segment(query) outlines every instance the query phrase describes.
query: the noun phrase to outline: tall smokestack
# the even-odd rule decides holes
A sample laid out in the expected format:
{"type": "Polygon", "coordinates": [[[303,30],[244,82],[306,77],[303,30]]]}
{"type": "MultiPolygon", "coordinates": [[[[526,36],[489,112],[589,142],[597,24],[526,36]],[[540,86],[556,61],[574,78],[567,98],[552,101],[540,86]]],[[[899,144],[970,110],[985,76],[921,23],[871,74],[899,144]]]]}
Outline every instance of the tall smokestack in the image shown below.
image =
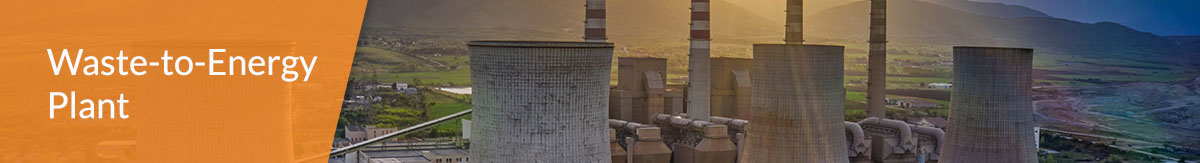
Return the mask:
{"type": "Polygon", "coordinates": [[[690,37],[689,66],[689,81],[687,91],[687,113],[696,119],[707,121],[710,116],[710,97],[711,93],[710,78],[710,45],[711,41],[710,34],[710,15],[709,0],[692,0],[691,28],[690,37]]]}
{"type": "Polygon", "coordinates": [[[870,23],[870,30],[868,72],[867,112],[868,116],[873,117],[885,118],[886,92],[886,42],[886,0],[871,0],[870,23]]]}
{"type": "Polygon", "coordinates": [[[1032,49],[983,47],[953,47],[953,71],[952,104],[949,115],[945,142],[941,146],[940,162],[1037,162],[1037,150],[1034,132],[1034,117],[1031,92],[1032,84],[1032,49]]]}
{"type": "Polygon", "coordinates": [[[788,44],[802,44],[804,40],[803,35],[803,0],[788,0],[786,5],[786,13],[785,36],[784,41],[788,44]]]}
{"type": "Polygon", "coordinates": [[[586,0],[586,6],[584,40],[587,42],[605,42],[607,38],[606,37],[606,0],[586,0]]]}

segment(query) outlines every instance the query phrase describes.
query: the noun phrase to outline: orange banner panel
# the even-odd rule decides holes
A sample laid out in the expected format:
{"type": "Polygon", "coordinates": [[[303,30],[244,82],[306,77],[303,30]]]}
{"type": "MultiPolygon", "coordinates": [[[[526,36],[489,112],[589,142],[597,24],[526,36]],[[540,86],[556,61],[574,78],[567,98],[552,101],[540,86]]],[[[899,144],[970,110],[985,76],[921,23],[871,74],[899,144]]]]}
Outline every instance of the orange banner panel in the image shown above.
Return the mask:
{"type": "Polygon", "coordinates": [[[0,162],[295,162],[302,158],[319,158],[302,162],[325,162],[329,150],[363,15],[366,0],[324,1],[211,0],[206,1],[119,0],[111,1],[51,0],[47,1],[13,1],[0,6],[0,49],[0,138],[0,162]],[[61,65],[58,76],[54,74],[55,65],[60,63],[65,49],[69,59],[79,63],[79,72],[71,76],[67,65],[61,65]],[[85,75],[92,60],[74,60],[81,48],[81,58],[92,56],[111,65],[97,65],[98,72],[108,74],[85,75]],[[119,56],[144,58],[146,65],[135,68],[146,74],[136,75],[130,71],[133,60],[117,60],[119,56]],[[189,70],[190,74],[182,75],[179,70],[189,70]],[[164,54],[171,56],[172,60],[163,59],[164,54]]]}

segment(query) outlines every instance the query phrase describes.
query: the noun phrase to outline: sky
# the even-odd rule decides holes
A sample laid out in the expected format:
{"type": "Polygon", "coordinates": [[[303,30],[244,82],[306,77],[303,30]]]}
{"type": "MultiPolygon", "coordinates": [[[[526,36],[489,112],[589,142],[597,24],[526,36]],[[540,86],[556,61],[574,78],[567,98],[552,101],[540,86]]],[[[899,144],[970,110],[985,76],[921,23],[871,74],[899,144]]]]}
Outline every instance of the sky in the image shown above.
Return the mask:
{"type": "Polygon", "coordinates": [[[972,1],[995,2],[1020,5],[1044,12],[1051,16],[1061,18],[1090,23],[1105,21],[1116,22],[1138,30],[1164,36],[1169,35],[1200,35],[1200,0],[972,0],[972,1]]]}

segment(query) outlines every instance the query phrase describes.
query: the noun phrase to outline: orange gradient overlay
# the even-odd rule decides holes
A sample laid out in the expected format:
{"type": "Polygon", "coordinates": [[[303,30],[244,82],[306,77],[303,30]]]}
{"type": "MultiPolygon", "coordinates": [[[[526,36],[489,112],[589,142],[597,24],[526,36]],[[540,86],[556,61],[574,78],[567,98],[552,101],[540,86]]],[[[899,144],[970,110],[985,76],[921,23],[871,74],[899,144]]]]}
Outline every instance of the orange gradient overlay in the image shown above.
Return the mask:
{"type": "MultiPolygon", "coordinates": [[[[49,0],[45,1],[12,1],[0,6],[0,59],[0,162],[326,162],[363,14],[366,0],[311,1],[307,0],[270,1],[262,0],[215,0],[193,1],[143,0],[49,0]],[[228,56],[275,56],[318,57],[308,80],[284,81],[280,77],[283,66],[279,61],[258,70],[274,69],[274,75],[244,75],[218,76],[209,75],[209,67],[195,65],[190,75],[164,75],[162,66],[144,67],[145,75],[69,75],[66,71],[54,76],[46,49],[53,49],[55,58],[66,48],[74,58],[78,49],[84,49],[83,56],[118,56],[122,50],[125,56],[140,56],[158,62],[166,49],[173,57],[186,56],[197,62],[208,61],[210,49],[226,49],[215,58],[226,60],[223,65],[212,65],[214,70],[229,71],[228,56]],[[123,108],[129,119],[109,118],[110,110],[104,110],[102,119],[71,119],[69,108],[56,110],[55,119],[49,119],[51,105],[70,101],[52,98],[51,92],[63,92],[68,95],[73,91],[76,99],[118,99],[122,94],[128,102],[123,108]]],[[[306,75],[298,65],[294,70],[306,75]]]]}

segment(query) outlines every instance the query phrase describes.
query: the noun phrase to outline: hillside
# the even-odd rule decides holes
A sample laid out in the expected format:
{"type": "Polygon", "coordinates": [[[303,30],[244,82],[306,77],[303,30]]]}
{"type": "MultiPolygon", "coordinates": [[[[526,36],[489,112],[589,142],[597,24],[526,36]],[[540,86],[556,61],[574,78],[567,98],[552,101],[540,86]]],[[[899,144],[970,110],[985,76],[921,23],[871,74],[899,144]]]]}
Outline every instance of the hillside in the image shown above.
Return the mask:
{"type": "MultiPolygon", "coordinates": [[[[888,39],[895,49],[904,49],[903,44],[913,44],[936,45],[933,49],[922,53],[949,54],[950,46],[969,45],[1026,47],[1035,49],[1037,62],[1034,67],[1044,70],[1056,70],[1050,74],[1068,78],[1096,78],[1100,80],[1153,80],[1164,81],[1175,80],[1190,74],[1178,74],[1197,67],[1196,56],[1178,52],[1179,45],[1165,38],[1132,29],[1123,25],[1109,22],[1083,23],[1064,19],[1040,17],[1006,18],[979,15],[925,1],[911,0],[889,0],[888,39]],[[1081,76],[1081,75],[1106,75],[1104,76],[1081,76]],[[1167,74],[1161,71],[1176,71],[1167,74]]],[[[805,28],[808,40],[813,40],[836,43],[864,44],[867,37],[868,18],[861,13],[870,7],[867,2],[861,1],[833,8],[808,16],[805,28]]]]}
{"type": "MultiPolygon", "coordinates": [[[[365,28],[414,27],[459,28],[492,28],[534,30],[550,32],[560,32],[572,39],[581,37],[583,25],[584,1],[540,0],[514,0],[498,1],[476,0],[397,0],[393,1],[370,1],[367,8],[367,15],[364,21],[365,28]]],[[[687,40],[690,12],[690,2],[681,0],[668,1],[610,0],[606,3],[608,8],[607,24],[610,39],[615,42],[625,40],[687,40]]],[[[781,35],[783,24],[770,21],[738,5],[733,5],[723,0],[714,0],[712,5],[713,9],[713,33],[715,39],[751,36],[781,35]]]]}
{"type": "Polygon", "coordinates": [[[1011,5],[999,3],[979,2],[964,0],[923,0],[928,2],[945,6],[978,15],[1005,18],[1013,18],[1034,17],[1049,18],[1050,16],[1042,12],[1019,5],[1011,5]]]}
{"type": "MultiPolygon", "coordinates": [[[[1036,49],[1037,59],[1036,67],[1054,77],[1040,78],[1066,81],[1091,79],[1128,81],[1145,80],[1169,81],[1188,75],[1165,71],[1184,71],[1200,67],[1200,58],[1194,47],[1114,23],[1082,23],[1064,19],[1045,17],[1043,13],[1020,6],[959,0],[889,0],[889,40],[892,54],[915,56],[915,60],[946,61],[951,46],[966,45],[1026,47],[1036,49]],[[1096,74],[1109,76],[1087,76],[1096,74]]],[[[461,42],[468,40],[493,39],[580,40],[583,18],[583,1],[531,0],[488,1],[484,0],[394,0],[396,1],[370,1],[364,23],[365,34],[388,35],[411,39],[416,42],[436,42],[437,48],[463,49],[461,42]]],[[[682,0],[664,1],[608,0],[608,26],[610,41],[618,43],[618,56],[646,56],[669,57],[672,73],[685,71],[682,57],[686,55],[689,3],[682,0]]],[[[779,42],[783,29],[780,6],[787,1],[757,2],[750,0],[713,0],[714,56],[747,57],[750,53],[750,44],[779,42]]],[[[848,55],[856,57],[866,50],[868,1],[825,0],[806,3],[806,8],[836,5],[807,15],[805,24],[806,38],[811,43],[846,45],[848,55]]],[[[847,65],[853,69],[861,69],[859,65],[847,65]]],[[[413,55],[432,55],[414,51],[413,55]]]]}
{"type": "MultiPolygon", "coordinates": [[[[756,14],[764,17],[772,21],[782,23],[784,20],[787,0],[727,0],[728,2],[745,8],[756,14]]],[[[862,0],[805,0],[803,5],[804,9],[803,10],[806,15],[810,15],[826,9],[862,0]]]]}
{"type": "MultiPolygon", "coordinates": [[[[1200,36],[1166,36],[1167,39],[1170,40],[1178,45],[1178,48],[1176,48],[1176,53],[1183,56],[1187,56],[1183,59],[1196,60],[1200,60],[1200,36]]],[[[1200,62],[1192,63],[1197,66],[1200,66],[1200,62]]]]}
{"type": "MultiPolygon", "coordinates": [[[[1014,18],[1012,19],[978,15],[965,12],[961,10],[923,1],[909,0],[891,0],[889,4],[889,40],[896,42],[918,42],[949,45],[962,44],[989,44],[1005,46],[1039,47],[1055,49],[1106,51],[1111,47],[1157,48],[1170,48],[1170,41],[1148,33],[1137,31],[1116,23],[1103,23],[1087,24],[1063,19],[1039,17],[1014,18]]],[[[866,17],[862,14],[870,5],[863,1],[829,9],[810,16],[806,23],[806,29],[811,30],[809,37],[847,39],[857,41],[866,40],[867,30],[861,29],[868,26],[866,17]]]]}

